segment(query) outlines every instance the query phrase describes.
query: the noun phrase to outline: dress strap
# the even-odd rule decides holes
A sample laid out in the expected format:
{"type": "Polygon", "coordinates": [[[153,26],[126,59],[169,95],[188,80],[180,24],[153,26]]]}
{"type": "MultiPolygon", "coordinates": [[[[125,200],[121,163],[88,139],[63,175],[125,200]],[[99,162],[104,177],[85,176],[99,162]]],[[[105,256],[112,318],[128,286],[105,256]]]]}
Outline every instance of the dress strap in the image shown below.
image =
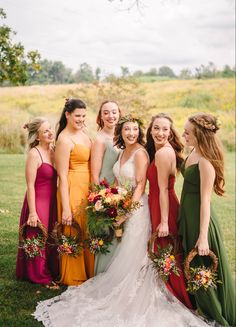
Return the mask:
{"type": "Polygon", "coordinates": [[[41,154],[38,148],[36,147],[34,148],[37,150],[42,161],[43,164],[43,159],[41,154]]]}
{"type": "Polygon", "coordinates": [[[131,156],[132,157],[134,157],[137,152],[141,150],[145,153],[148,159],[148,161],[150,161],[149,156],[145,148],[141,147],[137,149],[136,149],[131,156]]]}

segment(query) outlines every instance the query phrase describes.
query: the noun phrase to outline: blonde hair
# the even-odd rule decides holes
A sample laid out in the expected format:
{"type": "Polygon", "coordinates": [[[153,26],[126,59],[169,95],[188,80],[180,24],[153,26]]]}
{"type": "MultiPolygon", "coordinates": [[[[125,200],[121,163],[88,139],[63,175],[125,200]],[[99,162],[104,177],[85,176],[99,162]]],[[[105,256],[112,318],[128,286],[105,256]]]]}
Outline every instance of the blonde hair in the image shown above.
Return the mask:
{"type": "Polygon", "coordinates": [[[192,116],[188,118],[189,122],[193,125],[194,129],[194,134],[197,140],[199,149],[202,156],[210,162],[213,166],[215,170],[215,175],[216,173],[214,184],[214,192],[221,197],[224,193],[225,178],[224,177],[224,159],[223,148],[221,143],[216,134],[217,130],[219,130],[219,125],[217,121],[216,117],[212,116],[213,115],[203,113],[199,113],[192,116]]]}
{"type": "Polygon", "coordinates": [[[30,121],[30,122],[25,124],[24,127],[24,128],[28,130],[28,135],[27,140],[28,144],[28,148],[31,149],[39,144],[39,141],[37,140],[38,134],[38,132],[40,128],[43,123],[48,121],[46,118],[42,117],[35,117],[35,118],[30,121]]]}

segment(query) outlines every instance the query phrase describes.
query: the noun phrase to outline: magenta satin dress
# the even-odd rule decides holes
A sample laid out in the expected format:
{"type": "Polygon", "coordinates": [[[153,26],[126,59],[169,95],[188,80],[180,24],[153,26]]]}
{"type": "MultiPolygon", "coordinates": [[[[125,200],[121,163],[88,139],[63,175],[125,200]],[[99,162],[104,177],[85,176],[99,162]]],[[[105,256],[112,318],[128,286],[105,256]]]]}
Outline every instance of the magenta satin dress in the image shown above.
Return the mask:
{"type": "MultiPolygon", "coordinates": [[[[56,195],[57,185],[57,176],[56,171],[52,165],[43,162],[39,168],[38,167],[35,184],[35,191],[36,211],[42,223],[43,223],[50,233],[57,219],[56,195]]],[[[42,252],[42,256],[38,256],[34,258],[27,259],[22,249],[18,249],[16,268],[16,278],[19,280],[28,280],[34,283],[41,284],[48,284],[58,276],[58,257],[56,249],[47,245],[42,252]]],[[[27,197],[25,194],[25,197],[21,213],[20,222],[20,226],[26,222],[28,218],[29,212],[27,197]]],[[[35,228],[28,226],[26,232],[26,236],[32,236],[39,232],[39,228],[35,228]]]]}

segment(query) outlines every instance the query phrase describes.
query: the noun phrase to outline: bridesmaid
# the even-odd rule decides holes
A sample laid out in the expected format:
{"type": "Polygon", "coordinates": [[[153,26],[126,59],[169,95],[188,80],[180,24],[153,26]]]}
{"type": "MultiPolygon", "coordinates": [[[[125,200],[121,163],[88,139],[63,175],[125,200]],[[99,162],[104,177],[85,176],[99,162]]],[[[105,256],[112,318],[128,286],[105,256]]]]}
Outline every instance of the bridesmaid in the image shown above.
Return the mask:
{"type": "MultiPolygon", "coordinates": [[[[37,235],[41,231],[37,228],[37,222],[41,222],[47,229],[49,233],[57,219],[56,196],[56,188],[57,176],[56,171],[53,166],[54,162],[54,152],[52,148],[52,144],[54,140],[53,133],[49,123],[44,117],[38,117],[33,119],[30,123],[24,126],[28,131],[28,145],[29,149],[27,157],[25,172],[27,186],[27,190],[24,201],[20,219],[20,227],[26,222],[29,226],[26,230],[26,235],[30,238],[37,235]]],[[[56,278],[58,274],[58,260],[56,251],[46,246],[45,250],[42,250],[41,256],[27,259],[24,253],[23,249],[18,249],[16,268],[16,278],[19,280],[28,280],[35,283],[45,285],[50,288],[57,288],[56,284],[53,282],[53,278],[56,278]]]]}
{"type": "MultiPolygon", "coordinates": [[[[182,152],[183,154],[183,146],[174,128],[172,119],[166,114],[161,113],[153,117],[147,131],[147,141],[146,146],[150,159],[150,164],[148,168],[147,175],[149,182],[149,205],[153,232],[158,231],[158,236],[157,243],[162,247],[167,246],[171,239],[165,237],[169,235],[169,233],[176,237],[178,236],[177,221],[179,203],[174,190],[175,179],[176,173],[180,171],[180,166],[183,161],[182,152]]],[[[182,260],[178,254],[177,259],[180,272],[180,277],[173,274],[170,275],[169,280],[166,285],[170,292],[189,308],[193,308],[192,307],[186,288],[183,272],[182,273],[180,263],[182,260]]]]}
{"type": "MultiPolygon", "coordinates": [[[[112,101],[106,101],[101,104],[97,117],[97,123],[99,131],[95,140],[92,147],[91,154],[91,179],[92,183],[99,184],[100,180],[106,179],[110,185],[114,183],[113,165],[117,161],[119,152],[117,147],[114,147],[113,144],[114,130],[120,116],[120,110],[116,102],[112,101]]],[[[109,248],[110,253],[106,254],[99,254],[95,256],[95,275],[104,272],[109,263],[117,245],[116,239],[113,239],[112,243],[109,248]]]]}
{"type": "Polygon", "coordinates": [[[197,247],[199,256],[195,257],[193,263],[194,266],[209,265],[209,249],[213,251],[219,259],[218,276],[222,283],[217,285],[217,289],[199,290],[194,294],[198,310],[209,318],[217,321],[220,325],[227,326],[236,326],[235,309],[235,289],[227,260],[221,232],[217,218],[210,203],[212,191],[221,197],[224,193],[224,163],[222,147],[216,135],[217,130],[219,129],[216,118],[208,114],[197,114],[188,118],[185,124],[183,136],[188,146],[193,147],[192,151],[185,162],[183,169],[184,182],[181,199],[179,222],[179,231],[182,238],[185,257],[195,247],[197,247]]]}
{"type": "MultiPolygon", "coordinates": [[[[58,215],[59,221],[64,225],[64,233],[67,235],[72,235],[76,232],[70,226],[72,222],[72,215],[77,223],[79,223],[82,230],[82,239],[86,238],[86,232],[85,211],[81,207],[87,199],[90,181],[90,169],[89,165],[91,144],[89,137],[84,132],[84,124],[86,116],[86,106],[83,101],[76,99],[67,99],[60,118],[56,138],[57,139],[55,156],[57,169],[59,177],[58,215]],[[80,214],[76,214],[80,208],[80,214]]],[[[60,262],[60,275],[61,273],[60,283],[67,285],[79,285],[94,275],[94,257],[86,248],[81,255],[76,257],[70,257],[66,255],[62,256],[60,262]]]]}

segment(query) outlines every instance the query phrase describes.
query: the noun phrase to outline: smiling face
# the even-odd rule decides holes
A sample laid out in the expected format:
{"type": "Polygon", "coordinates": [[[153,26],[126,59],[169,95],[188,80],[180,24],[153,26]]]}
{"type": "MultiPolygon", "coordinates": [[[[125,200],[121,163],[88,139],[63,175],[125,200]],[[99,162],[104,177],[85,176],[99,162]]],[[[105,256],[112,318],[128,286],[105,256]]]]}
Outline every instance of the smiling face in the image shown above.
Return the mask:
{"type": "Polygon", "coordinates": [[[126,147],[129,145],[133,145],[134,144],[138,141],[139,133],[139,126],[137,122],[125,122],[123,125],[122,129],[121,134],[122,137],[126,147]]]}
{"type": "Polygon", "coordinates": [[[38,135],[37,139],[40,143],[49,144],[53,142],[54,140],[54,135],[50,125],[48,121],[43,122],[38,130],[38,135]]]}
{"type": "Polygon", "coordinates": [[[187,145],[190,146],[196,147],[198,143],[197,144],[197,140],[194,134],[194,128],[193,124],[188,121],[187,121],[184,126],[184,131],[182,135],[183,136],[185,140],[187,145]]]}
{"type": "Polygon", "coordinates": [[[101,111],[101,118],[104,124],[104,127],[111,128],[113,128],[117,123],[119,119],[120,115],[119,109],[117,104],[113,102],[108,102],[103,105],[101,111]]]}
{"type": "Polygon", "coordinates": [[[171,122],[166,118],[156,118],[153,123],[152,125],[151,132],[152,137],[154,141],[155,147],[158,148],[163,147],[168,141],[168,137],[169,137],[171,132],[170,128],[171,126],[171,122]]]}
{"type": "Polygon", "coordinates": [[[67,121],[67,124],[74,129],[79,130],[83,129],[86,116],[86,109],[82,108],[78,108],[71,112],[72,113],[67,112],[65,113],[67,121]]]}

